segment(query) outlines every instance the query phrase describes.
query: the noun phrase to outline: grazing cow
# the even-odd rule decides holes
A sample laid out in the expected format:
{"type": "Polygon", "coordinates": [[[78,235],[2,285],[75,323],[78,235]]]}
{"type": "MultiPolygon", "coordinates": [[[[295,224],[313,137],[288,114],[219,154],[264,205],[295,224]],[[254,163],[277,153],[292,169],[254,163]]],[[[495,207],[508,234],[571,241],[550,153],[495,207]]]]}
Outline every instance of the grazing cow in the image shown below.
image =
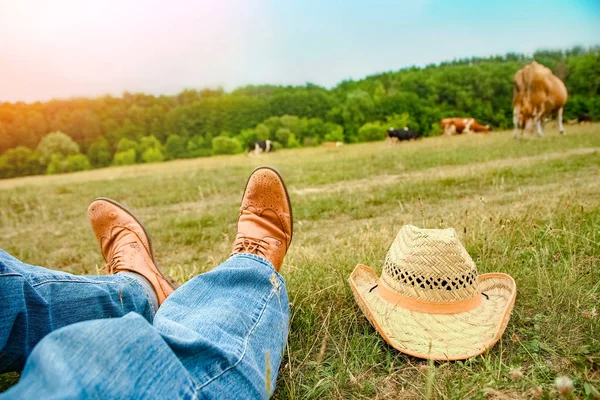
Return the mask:
{"type": "Polygon", "coordinates": [[[339,141],[337,142],[323,142],[322,146],[325,147],[340,147],[344,145],[344,143],[339,141]]]}
{"type": "Polygon", "coordinates": [[[592,120],[591,116],[588,114],[581,114],[578,118],[578,120],[579,124],[583,124],[590,123],[592,120]]]}
{"type": "Polygon", "coordinates": [[[445,118],[440,121],[440,125],[442,129],[444,135],[450,136],[456,133],[460,134],[464,132],[465,133],[479,132],[488,133],[490,129],[489,125],[483,125],[478,122],[473,118],[445,118]]]}
{"type": "Polygon", "coordinates": [[[421,134],[418,132],[406,127],[402,129],[395,129],[394,127],[390,127],[387,131],[387,138],[386,140],[391,142],[398,141],[402,141],[416,139],[420,138],[421,134]]]}
{"type": "Polygon", "coordinates": [[[528,129],[535,124],[538,136],[543,136],[543,124],[546,118],[550,117],[553,113],[557,113],[557,120],[560,133],[564,134],[563,117],[563,109],[568,97],[567,90],[564,84],[559,78],[552,74],[551,70],[533,60],[532,63],[522,68],[516,73],[514,78],[513,101],[513,112],[514,136],[518,137],[523,130],[528,129]]]}
{"type": "Polygon", "coordinates": [[[270,140],[261,140],[263,141],[258,141],[250,143],[247,150],[249,152],[254,152],[255,155],[259,155],[263,152],[270,153],[268,152],[273,152],[275,151],[275,147],[273,146],[273,142],[270,140]]]}

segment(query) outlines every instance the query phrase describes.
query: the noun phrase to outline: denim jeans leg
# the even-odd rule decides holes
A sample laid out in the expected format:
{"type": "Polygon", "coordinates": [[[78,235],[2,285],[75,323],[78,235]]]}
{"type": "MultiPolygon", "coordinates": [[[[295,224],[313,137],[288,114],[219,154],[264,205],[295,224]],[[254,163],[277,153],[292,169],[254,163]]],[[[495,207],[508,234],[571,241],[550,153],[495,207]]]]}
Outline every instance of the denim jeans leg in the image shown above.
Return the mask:
{"type": "Polygon", "coordinates": [[[255,399],[269,397],[273,392],[288,334],[289,314],[288,298],[284,280],[266,259],[250,254],[240,254],[232,257],[218,267],[187,282],[165,301],[155,316],[154,325],[184,365],[197,380],[201,395],[207,398],[232,399],[255,399]]]}
{"type": "Polygon", "coordinates": [[[0,396],[0,400],[35,399],[177,399],[198,399],[196,382],[191,376],[151,324],[137,313],[130,313],[123,317],[86,321],[70,325],[52,332],[43,338],[30,355],[18,383],[0,396]]]}
{"type": "Polygon", "coordinates": [[[50,333],[36,346],[28,360],[19,383],[0,396],[2,400],[34,397],[39,394],[53,398],[121,398],[125,399],[152,398],[260,399],[269,397],[273,392],[287,337],[289,320],[288,299],[283,279],[265,259],[253,255],[244,254],[234,256],[218,267],[191,280],[175,291],[162,305],[151,324],[138,314],[131,313],[121,318],[88,321],[74,324],[50,333]]]}
{"type": "Polygon", "coordinates": [[[132,311],[140,314],[150,322],[153,317],[153,312],[146,292],[136,280],[118,275],[106,276],[77,276],[63,272],[50,270],[40,267],[28,265],[0,250],[0,302],[2,309],[0,316],[0,372],[20,370],[34,347],[44,336],[57,329],[77,322],[94,319],[120,317],[132,311]]]}

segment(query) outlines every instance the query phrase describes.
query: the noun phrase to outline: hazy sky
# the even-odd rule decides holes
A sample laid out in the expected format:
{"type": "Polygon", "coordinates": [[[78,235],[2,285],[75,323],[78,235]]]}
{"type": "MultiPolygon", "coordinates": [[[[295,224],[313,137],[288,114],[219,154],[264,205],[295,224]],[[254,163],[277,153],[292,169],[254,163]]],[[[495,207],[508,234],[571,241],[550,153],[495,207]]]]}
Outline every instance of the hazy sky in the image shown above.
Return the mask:
{"type": "Polygon", "coordinates": [[[530,53],[539,48],[566,48],[578,44],[586,46],[600,44],[600,0],[496,0],[481,1],[389,0],[352,1],[302,0],[297,1],[191,0],[0,0],[0,101],[30,101],[79,96],[119,95],[125,90],[161,94],[174,94],[184,89],[222,86],[227,90],[246,84],[302,84],[310,82],[329,87],[347,78],[359,78],[379,72],[474,55],[483,56],[513,51],[530,53]]]}

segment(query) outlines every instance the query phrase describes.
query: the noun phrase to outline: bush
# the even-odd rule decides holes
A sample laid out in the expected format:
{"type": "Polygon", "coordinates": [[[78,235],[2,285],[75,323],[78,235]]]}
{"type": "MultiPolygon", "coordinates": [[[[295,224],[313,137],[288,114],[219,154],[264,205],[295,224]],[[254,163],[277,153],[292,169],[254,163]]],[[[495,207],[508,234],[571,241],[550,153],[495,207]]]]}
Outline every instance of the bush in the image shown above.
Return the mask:
{"type": "Polygon", "coordinates": [[[91,165],[89,160],[87,156],[83,154],[77,154],[75,155],[71,155],[66,158],[66,172],[73,172],[87,170],[91,169],[91,165]]]}
{"type": "Polygon", "coordinates": [[[186,158],[188,152],[187,149],[187,144],[188,144],[187,140],[178,135],[170,135],[167,139],[165,146],[165,152],[168,158],[171,159],[186,158]]]}
{"type": "Polygon", "coordinates": [[[284,147],[287,147],[287,144],[289,139],[292,134],[289,128],[279,128],[276,133],[275,136],[277,141],[281,143],[284,147]]]}
{"type": "Polygon", "coordinates": [[[89,158],[90,163],[95,167],[104,167],[110,165],[113,156],[109,145],[107,139],[101,138],[90,145],[87,153],[89,158]]]}
{"type": "Polygon", "coordinates": [[[343,142],[344,140],[344,133],[343,128],[339,125],[335,125],[331,131],[324,135],[324,141],[329,142],[343,142]]]}
{"type": "Polygon", "coordinates": [[[199,135],[195,136],[187,142],[186,153],[186,158],[190,158],[205,157],[212,155],[212,151],[210,147],[212,143],[212,139],[208,141],[199,135]]]}
{"type": "Polygon", "coordinates": [[[15,148],[7,150],[0,158],[0,179],[21,176],[40,174],[45,170],[39,162],[39,153],[23,146],[19,146],[15,148]]]}
{"type": "Polygon", "coordinates": [[[358,131],[358,141],[363,142],[383,140],[386,136],[386,128],[382,126],[380,122],[376,121],[378,122],[373,122],[367,123],[360,127],[358,131]]]}
{"type": "Polygon", "coordinates": [[[136,153],[137,154],[139,150],[139,144],[135,141],[131,139],[124,137],[119,140],[119,141],[117,145],[117,151],[118,153],[123,152],[125,152],[133,149],[136,153]]]}
{"type": "Polygon", "coordinates": [[[161,162],[165,159],[164,155],[160,149],[156,148],[148,148],[142,155],[142,161],[146,163],[152,163],[161,162]]]}
{"type": "Polygon", "coordinates": [[[163,147],[159,140],[154,136],[150,135],[151,136],[145,136],[140,139],[140,141],[138,149],[139,154],[143,154],[146,150],[151,149],[157,149],[161,151],[162,154],[163,150],[163,147]]]}
{"type": "Polygon", "coordinates": [[[40,162],[44,165],[49,165],[54,155],[64,158],[70,155],[76,154],[80,152],[79,146],[71,137],[61,132],[54,132],[44,136],[38,145],[37,149],[40,155],[40,162]]]}
{"type": "Polygon", "coordinates": [[[238,140],[222,136],[218,136],[212,139],[212,153],[215,155],[230,154],[234,154],[239,153],[243,151],[241,144],[238,140]]]}
{"type": "Polygon", "coordinates": [[[301,147],[301,145],[299,141],[297,140],[295,135],[293,134],[291,134],[287,142],[286,148],[296,148],[301,147]]]}
{"type": "Polygon", "coordinates": [[[63,173],[67,171],[67,163],[65,158],[60,155],[56,154],[55,154],[53,155],[52,155],[51,159],[47,166],[46,170],[46,174],[58,174],[63,173]]]}
{"type": "Polygon", "coordinates": [[[128,165],[135,164],[136,160],[136,151],[133,149],[129,149],[129,150],[116,153],[113,158],[113,164],[116,165],[128,165]]]}
{"type": "Polygon", "coordinates": [[[276,141],[273,141],[271,144],[272,146],[275,151],[279,150],[283,148],[282,144],[276,141]]]}

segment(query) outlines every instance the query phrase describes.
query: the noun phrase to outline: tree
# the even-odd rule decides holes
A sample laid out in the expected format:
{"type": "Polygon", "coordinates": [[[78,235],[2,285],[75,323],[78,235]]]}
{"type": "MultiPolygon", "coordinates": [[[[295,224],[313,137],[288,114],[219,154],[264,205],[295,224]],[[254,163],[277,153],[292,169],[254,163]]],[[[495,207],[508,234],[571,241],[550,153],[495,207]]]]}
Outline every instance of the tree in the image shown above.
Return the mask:
{"type": "Polygon", "coordinates": [[[146,149],[142,155],[142,161],[145,163],[153,163],[160,162],[164,161],[165,157],[161,150],[158,148],[153,147],[151,148],[146,149]]]}
{"type": "Polygon", "coordinates": [[[136,153],[139,152],[139,144],[135,141],[131,139],[127,138],[121,138],[118,143],[117,148],[117,152],[124,152],[133,149],[136,153]]]}
{"type": "Polygon", "coordinates": [[[279,128],[276,133],[275,136],[276,140],[280,143],[285,147],[287,147],[288,142],[289,138],[293,135],[290,130],[291,129],[285,128],[279,128]]]}
{"type": "Polygon", "coordinates": [[[153,136],[146,136],[141,138],[138,149],[139,149],[140,161],[145,162],[159,162],[165,160],[163,145],[153,136]]]}
{"type": "Polygon", "coordinates": [[[180,136],[175,134],[168,136],[165,146],[165,152],[168,158],[168,159],[186,158],[188,151],[187,147],[188,141],[180,136]]]}
{"type": "Polygon", "coordinates": [[[329,131],[325,134],[324,139],[324,141],[331,142],[343,142],[344,140],[344,132],[342,127],[338,125],[334,124],[330,124],[329,131]]]}
{"type": "Polygon", "coordinates": [[[100,138],[90,145],[87,155],[88,155],[91,165],[97,168],[104,167],[110,165],[113,156],[108,142],[105,138],[100,138]]]}
{"type": "Polygon", "coordinates": [[[367,123],[362,126],[361,127],[358,132],[358,140],[361,142],[382,140],[385,139],[386,132],[386,128],[381,125],[381,124],[378,120],[377,122],[367,123]]]}
{"type": "Polygon", "coordinates": [[[365,91],[361,90],[357,90],[348,94],[343,108],[342,115],[348,136],[348,141],[352,141],[350,139],[364,122],[370,119],[375,108],[375,104],[369,94],[365,91]]]}
{"type": "Polygon", "coordinates": [[[213,137],[212,142],[213,154],[215,155],[230,154],[234,154],[242,152],[242,146],[238,140],[222,136],[218,136],[214,138],[213,137]]]}
{"type": "Polygon", "coordinates": [[[7,150],[0,158],[0,178],[10,178],[20,176],[33,175],[43,173],[43,169],[38,160],[39,158],[39,154],[31,149],[21,146],[7,150]]]}
{"type": "Polygon", "coordinates": [[[73,155],[67,156],[66,160],[67,172],[73,172],[87,170],[91,169],[91,165],[89,160],[87,156],[83,154],[77,154],[73,155]]]}
{"type": "Polygon", "coordinates": [[[58,174],[63,173],[67,171],[67,165],[66,158],[62,156],[54,153],[51,157],[50,161],[47,166],[46,170],[46,174],[58,174]]]}
{"type": "Polygon", "coordinates": [[[53,156],[56,155],[60,157],[65,158],[70,155],[73,155],[79,153],[79,145],[70,137],[64,133],[60,132],[54,132],[45,136],[40,142],[37,148],[40,155],[40,163],[43,165],[49,165],[53,156]]]}
{"type": "Polygon", "coordinates": [[[136,160],[136,151],[133,149],[129,149],[129,150],[118,152],[114,155],[113,160],[113,165],[128,165],[135,164],[136,160]]]}

